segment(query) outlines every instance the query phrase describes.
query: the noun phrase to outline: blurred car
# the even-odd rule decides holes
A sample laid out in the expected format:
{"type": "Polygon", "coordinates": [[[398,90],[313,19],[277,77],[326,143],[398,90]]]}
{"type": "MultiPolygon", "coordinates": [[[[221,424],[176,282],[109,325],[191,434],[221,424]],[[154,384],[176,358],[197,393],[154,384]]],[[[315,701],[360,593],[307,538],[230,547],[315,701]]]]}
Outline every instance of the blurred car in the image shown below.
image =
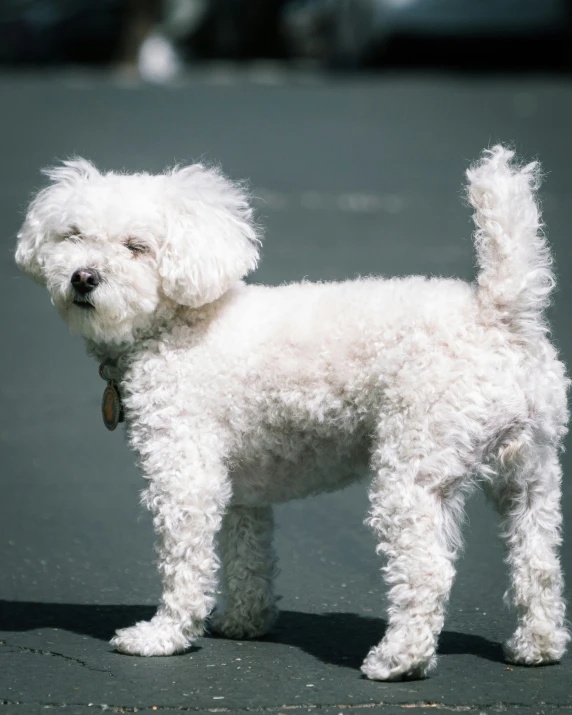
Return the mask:
{"type": "Polygon", "coordinates": [[[569,0],[292,0],[285,4],[283,11],[284,29],[295,54],[328,59],[345,65],[358,65],[364,62],[370,54],[396,35],[410,35],[447,37],[512,36],[559,32],[569,21],[569,0]]]}

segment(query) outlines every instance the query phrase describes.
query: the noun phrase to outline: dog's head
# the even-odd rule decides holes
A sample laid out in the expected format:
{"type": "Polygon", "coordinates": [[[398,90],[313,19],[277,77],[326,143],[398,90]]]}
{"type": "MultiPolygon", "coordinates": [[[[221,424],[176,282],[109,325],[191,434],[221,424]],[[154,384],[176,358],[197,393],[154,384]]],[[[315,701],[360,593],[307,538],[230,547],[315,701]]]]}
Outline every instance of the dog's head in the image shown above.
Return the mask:
{"type": "Polygon", "coordinates": [[[117,343],[131,340],[138,330],[150,326],[160,313],[180,304],[196,308],[216,300],[257,265],[259,243],[247,198],[240,185],[232,183],[217,170],[197,164],[171,170],[162,175],[101,173],[88,161],[77,159],[45,172],[53,183],[39,192],[31,204],[18,238],[16,261],[20,269],[48,288],[53,303],[72,331],[96,342],[117,343]]]}

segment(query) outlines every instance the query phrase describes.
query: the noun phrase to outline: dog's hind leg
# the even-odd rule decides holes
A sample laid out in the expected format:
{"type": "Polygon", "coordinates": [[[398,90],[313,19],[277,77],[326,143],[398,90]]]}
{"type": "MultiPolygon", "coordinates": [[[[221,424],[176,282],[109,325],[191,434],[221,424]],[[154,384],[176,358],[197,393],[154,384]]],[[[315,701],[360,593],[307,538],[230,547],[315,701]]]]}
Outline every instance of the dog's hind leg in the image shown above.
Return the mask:
{"type": "Polygon", "coordinates": [[[459,527],[462,519],[464,497],[462,488],[465,466],[459,458],[453,445],[439,449],[427,430],[424,434],[412,430],[386,442],[374,457],[377,473],[370,492],[371,510],[368,522],[374,529],[379,539],[378,551],[386,556],[385,579],[389,587],[388,628],[382,641],[370,651],[361,669],[370,679],[381,680],[421,679],[436,663],[436,644],[443,626],[445,609],[455,574],[454,561],[461,541],[459,527]]]}
{"type": "Polygon", "coordinates": [[[252,507],[232,506],[225,514],[219,540],[220,553],[224,576],[225,608],[219,612],[217,609],[209,621],[213,631],[230,638],[253,638],[268,632],[275,620],[277,613],[273,588],[273,581],[276,571],[276,559],[272,545],[273,531],[273,515],[271,506],[252,507]]]}
{"type": "Polygon", "coordinates": [[[563,654],[570,636],[564,624],[565,604],[562,595],[563,581],[558,554],[561,537],[560,485],[561,471],[556,449],[551,446],[537,446],[518,439],[505,447],[498,476],[488,490],[501,516],[502,534],[508,549],[507,561],[511,572],[511,587],[506,596],[516,607],[518,615],[518,626],[515,633],[505,645],[505,653],[508,661],[528,665],[539,665],[558,661],[563,654]]]}

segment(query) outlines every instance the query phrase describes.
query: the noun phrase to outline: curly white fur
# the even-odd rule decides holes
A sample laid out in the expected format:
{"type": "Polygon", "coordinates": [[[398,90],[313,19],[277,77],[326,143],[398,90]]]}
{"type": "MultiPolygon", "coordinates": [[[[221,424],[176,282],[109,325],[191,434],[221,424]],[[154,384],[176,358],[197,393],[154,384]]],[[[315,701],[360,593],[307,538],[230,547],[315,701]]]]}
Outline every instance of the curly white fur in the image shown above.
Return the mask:
{"type": "Polygon", "coordinates": [[[366,658],[362,671],[371,679],[390,680],[424,676],[436,662],[436,647],[453,578],[465,495],[477,481],[483,484],[500,512],[520,625],[506,647],[509,660],[530,665],[558,661],[568,641],[557,548],[560,542],[560,469],[557,457],[567,425],[565,370],[546,334],[545,310],[554,281],[534,195],[537,182],[536,166],[515,167],[509,150],[494,146],[469,173],[469,199],[475,208],[478,284],[418,277],[268,287],[243,284],[241,278],[257,264],[259,241],[245,191],[215,170],[196,165],[159,175],[102,173],[81,158],[49,172],[52,183],[33,200],[20,234],[16,257],[19,267],[47,286],[55,306],[74,332],[85,337],[90,353],[114,370],[124,396],[128,436],[149,482],[142,500],[153,511],[164,594],[155,618],[119,631],[111,643],[121,652],[142,655],[166,655],[184,650],[201,633],[214,606],[219,558],[223,565],[226,603],[210,622],[225,635],[237,638],[258,636],[268,630],[276,614],[273,592],[272,503],[344,487],[373,469],[369,523],[377,535],[390,597],[388,631],[366,658]],[[98,285],[81,297],[69,280],[81,267],[97,271],[98,285]]]}

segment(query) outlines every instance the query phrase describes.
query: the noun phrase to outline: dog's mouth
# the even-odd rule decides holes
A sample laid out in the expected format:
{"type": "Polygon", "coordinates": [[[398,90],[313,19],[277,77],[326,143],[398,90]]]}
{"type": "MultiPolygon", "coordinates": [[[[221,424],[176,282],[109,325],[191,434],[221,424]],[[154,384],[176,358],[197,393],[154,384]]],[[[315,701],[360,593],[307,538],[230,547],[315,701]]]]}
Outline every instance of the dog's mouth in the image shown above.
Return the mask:
{"type": "Polygon", "coordinates": [[[95,306],[88,300],[84,298],[76,297],[73,300],[73,304],[79,308],[83,310],[94,310],[95,306]]]}

